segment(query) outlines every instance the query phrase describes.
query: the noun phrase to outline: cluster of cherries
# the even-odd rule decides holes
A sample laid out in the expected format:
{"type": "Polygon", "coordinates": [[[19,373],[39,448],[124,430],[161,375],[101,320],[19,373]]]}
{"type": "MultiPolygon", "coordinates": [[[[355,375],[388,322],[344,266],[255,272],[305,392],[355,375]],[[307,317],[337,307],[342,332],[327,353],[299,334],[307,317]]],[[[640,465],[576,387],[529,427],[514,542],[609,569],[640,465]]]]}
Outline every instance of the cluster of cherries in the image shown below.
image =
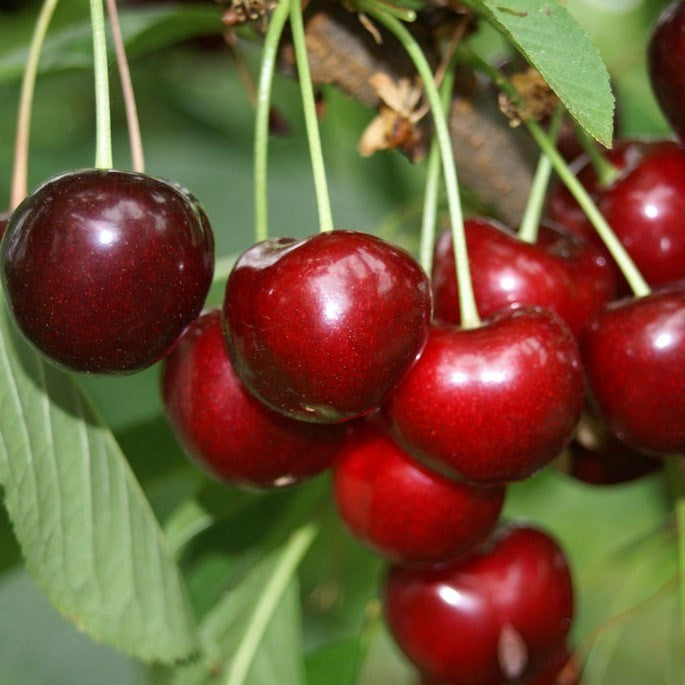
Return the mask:
{"type": "MultiPolygon", "coordinates": [[[[566,190],[554,193],[535,245],[489,218],[470,219],[465,228],[474,292],[482,325],[461,327],[452,243],[447,233],[437,241],[431,281],[409,253],[367,233],[337,230],[302,239],[271,239],[250,247],[238,260],[228,280],[223,307],[200,313],[213,275],[213,239],[209,223],[197,200],[181,186],[140,174],[105,169],[66,173],[40,186],[10,215],[0,249],[2,280],[10,312],[17,326],[38,350],[63,369],[92,373],[128,373],[163,359],[162,392],[169,420],[188,454],[216,477],[241,487],[277,487],[300,482],[332,466],[334,497],[342,519],[362,542],[392,563],[383,588],[386,621],[393,636],[428,685],[576,682],[566,643],[573,616],[573,580],[561,549],[545,532],[525,525],[497,525],[508,483],[525,479],[553,461],[572,439],[584,408],[603,429],[595,448],[639,459],[641,473],[657,461],[647,456],[685,453],[685,237],[680,221],[685,212],[685,151],[678,142],[621,141],[606,155],[621,173],[604,187],[588,162],[578,161],[577,173],[654,291],[640,298],[628,296],[613,261],[566,190]]],[[[674,78],[667,41],[685,21],[685,3],[679,2],[664,15],[655,33],[650,52],[656,91],[674,78]]],[[[668,113],[678,133],[685,132],[684,89],[668,113]]]]}

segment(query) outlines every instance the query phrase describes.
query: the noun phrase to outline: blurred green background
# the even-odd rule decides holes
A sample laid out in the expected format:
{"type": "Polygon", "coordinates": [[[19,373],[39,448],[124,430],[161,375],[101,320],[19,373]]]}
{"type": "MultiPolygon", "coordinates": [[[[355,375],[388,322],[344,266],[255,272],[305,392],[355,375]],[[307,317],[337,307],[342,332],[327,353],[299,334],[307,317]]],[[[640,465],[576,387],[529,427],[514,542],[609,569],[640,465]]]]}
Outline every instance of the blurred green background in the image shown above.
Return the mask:
{"type": "MultiPolygon", "coordinates": [[[[226,50],[205,51],[186,45],[134,57],[132,64],[148,172],[184,183],[201,200],[214,227],[218,258],[234,255],[252,243],[252,109],[226,50]]],[[[666,502],[656,479],[599,492],[548,472],[512,490],[508,512],[542,522],[559,535],[582,574],[578,635],[597,624],[599,611],[619,611],[649,594],[664,568],[673,563],[671,552],[625,551],[620,545],[655,526],[665,515],[666,502]],[[602,568],[602,552],[620,549],[622,553],[602,568]]],[[[0,685],[72,685],[145,683],[145,672],[126,658],[81,636],[57,615],[24,572],[7,523],[3,519],[0,534],[0,685]]],[[[374,114],[336,92],[328,89],[321,129],[336,226],[375,232],[406,228],[405,213],[421,199],[424,169],[391,152],[363,159],[355,152],[359,136],[374,114]]],[[[157,367],[136,376],[83,381],[124,447],[161,520],[201,478],[185,461],[162,418],[157,367]]],[[[367,621],[377,626],[374,599],[381,564],[350,541],[329,509],[325,509],[326,531],[305,563],[301,576],[305,610],[304,641],[310,652],[327,640],[355,635],[367,610],[367,621]]],[[[655,103],[646,78],[644,52],[650,25],[666,3],[653,0],[567,0],[566,4],[593,35],[617,85],[621,136],[668,135],[668,128],[655,103]]],[[[75,67],[53,71],[39,79],[35,100],[29,173],[30,188],[57,172],[94,164],[94,110],[91,72],[75,67]]],[[[317,231],[317,214],[297,85],[281,75],[276,79],[273,101],[293,127],[289,138],[271,138],[269,166],[271,234],[304,235],[317,231]]],[[[674,594],[666,592],[643,609],[637,623],[622,622],[619,630],[600,637],[607,644],[595,653],[594,673],[606,673],[605,683],[657,683],[670,657],[674,594]]],[[[19,12],[0,12],[0,197],[8,199],[18,91],[17,62],[28,41],[39,3],[24,2],[19,12]]],[[[411,683],[413,676],[379,628],[362,679],[367,685],[411,683]]],[[[115,165],[128,169],[130,157],[116,70],[112,61],[113,126],[115,165]]],[[[220,557],[205,556],[188,578],[200,611],[204,583],[217,583],[226,566],[220,557]]],[[[62,0],[54,26],[64,26],[87,13],[87,1],[62,0]]],[[[503,48],[488,32],[478,39],[494,53],[503,48]]],[[[244,51],[255,74],[259,50],[247,44],[244,51]]],[[[406,232],[396,237],[411,247],[414,234],[406,232]]],[[[213,303],[221,301],[220,287],[212,292],[213,303]]]]}

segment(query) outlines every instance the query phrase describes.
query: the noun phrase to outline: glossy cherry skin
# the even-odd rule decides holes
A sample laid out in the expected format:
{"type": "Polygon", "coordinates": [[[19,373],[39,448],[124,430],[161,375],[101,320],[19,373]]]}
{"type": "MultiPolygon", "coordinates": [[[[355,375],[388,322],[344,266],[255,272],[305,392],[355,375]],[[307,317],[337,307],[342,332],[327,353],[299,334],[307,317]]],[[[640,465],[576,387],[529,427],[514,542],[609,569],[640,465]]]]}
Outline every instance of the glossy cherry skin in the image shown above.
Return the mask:
{"type": "Polygon", "coordinates": [[[316,425],[290,419],[267,408],[247,391],[236,375],[229,359],[223,335],[220,309],[214,309],[203,313],[191,326],[164,361],[161,381],[163,401],[169,422],[188,455],[203,468],[218,478],[233,485],[264,488],[289,485],[313,476],[327,468],[340,449],[344,436],[345,427],[316,425]]]}
{"type": "Polygon", "coordinates": [[[476,329],[464,330],[445,325],[435,325],[421,357],[391,396],[386,409],[396,435],[409,452],[435,469],[477,483],[503,483],[526,478],[554,459],[569,439],[579,417],[584,397],[584,383],[577,344],[567,327],[551,312],[538,308],[522,308],[502,310],[476,329]]]}
{"type": "Polygon", "coordinates": [[[364,415],[379,406],[417,358],[427,339],[432,309],[432,297],[427,276],[409,253],[369,234],[350,231],[334,231],[299,240],[285,238],[268,240],[251,247],[239,258],[228,280],[224,307],[225,327],[231,358],[241,379],[255,395],[275,410],[302,420],[333,423],[364,415]]]}
{"type": "Polygon", "coordinates": [[[339,455],[334,468],[333,490],[338,510],[343,520],[354,535],[378,554],[390,560],[404,564],[419,563],[437,563],[456,559],[486,538],[496,525],[504,500],[504,487],[480,488],[451,480],[428,469],[409,456],[387,433],[375,419],[356,430],[339,455]]]}
{"type": "Polygon", "coordinates": [[[679,0],[666,7],[658,18],[649,41],[647,54],[649,75],[652,88],[664,114],[678,136],[682,139],[685,134],[685,74],[682,69],[685,58],[685,3],[679,0]]]}
{"type": "Polygon", "coordinates": [[[597,315],[586,331],[581,349],[589,387],[597,410],[612,432],[629,447],[661,454],[685,453],[685,315],[685,286],[681,282],[680,287],[674,286],[638,299],[627,298],[610,304],[597,315]]]}
{"type": "MultiPolygon", "coordinates": [[[[484,318],[511,304],[520,304],[541,306],[555,312],[567,323],[576,337],[580,335],[588,319],[604,304],[612,298],[615,290],[612,270],[603,254],[590,244],[556,226],[544,225],[540,227],[538,243],[530,244],[519,239],[515,233],[492,219],[479,218],[465,221],[465,231],[473,288],[479,314],[484,318]]],[[[452,323],[459,323],[458,287],[456,278],[451,233],[445,230],[438,239],[433,260],[432,277],[435,317],[452,323]]]]}
{"type": "Polygon", "coordinates": [[[385,618],[391,634],[410,661],[432,681],[454,685],[495,685],[530,678],[543,670],[553,656],[563,649],[573,616],[573,593],[572,580],[564,554],[554,540],[540,530],[528,527],[507,526],[498,530],[484,548],[454,563],[431,568],[392,567],[385,581],[383,597],[385,618]]]}
{"type": "Polygon", "coordinates": [[[28,196],[10,218],[0,250],[3,284],[12,316],[22,332],[35,347],[56,364],[72,371],[96,373],[119,373],[135,371],[154,363],[168,351],[189,323],[200,313],[211,282],[213,270],[213,238],[209,223],[197,200],[180,186],[140,174],[109,170],[87,170],[63,174],[50,180],[28,196]]]}
{"type": "Polygon", "coordinates": [[[685,277],[685,225],[682,218],[685,213],[685,149],[672,141],[664,141],[658,144],[653,144],[636,165],[626,169],[616,182],[600,193],[597,205],[643,275],[650,285],[660,285],[685,277]]]}

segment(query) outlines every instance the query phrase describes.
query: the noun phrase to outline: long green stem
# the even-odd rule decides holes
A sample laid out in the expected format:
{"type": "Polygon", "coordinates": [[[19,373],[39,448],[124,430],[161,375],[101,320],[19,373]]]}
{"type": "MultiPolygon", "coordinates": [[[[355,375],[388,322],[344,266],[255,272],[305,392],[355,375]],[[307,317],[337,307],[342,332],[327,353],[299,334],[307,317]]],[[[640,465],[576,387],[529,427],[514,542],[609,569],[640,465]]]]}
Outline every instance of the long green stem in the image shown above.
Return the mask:
{"type": "Polygon", "coordinates": [[[446,115],[442,107],[439,93],[434,81],[430,67],[420,46],[406,28],[395,18],[377,10],[360,0],[359,4],[380,23],[388,29],[402,45],[413,62],[423,82],[434,119],[435,133],[439,146],[446,189],[454,247],[457,282],[459,289],[461,323],[463,328],[474,328],[480,325],[470,274],[456,169],[446,115]]]}
{"type": "Polygon", "coordinates": [[[96,144],[95,167],[101,169],[111,169],[113,164],[112,155],[110,103],[106,36],[103,0],[90,0],[90,4],[94,61],[95,96],[96,112],[96,144]]]}
{"type": "MultiPolygon", "coordinates": [[[[556,172],[583,210],[621,270],[633,292],[638,297],[649,294],[650,288],[631,258],[587,192],[558,151],[549,141],[545,132],[537,122],[527,118],[524,123],[542,151],[548,156],[556,172]]],[[[464,53],[474,66],[486,72],[501,89],[516,103],[520,102],[520,96],[516,90],[502,73],[469,49],[464,53]]]]}
{"type": "Polygon", "coordinates": [[[130,144],[133,170],[140,173],[144,173],[145,165],[141,134],[133,86],[117,10],[116,0],[106,0],[109,19],[116,55],[125,108],[130,144]]]}
{"type": "MultiPolygon", "coordinates": [[[[431,144],[427,165],[420,245],[419,255],[421,265],[426,272],[430,273],[435,240],[435,236],[440,180],[440,150],[436,137],[431,144]]],[[[440,90],[444,112],[448,109],[452,94],[454,83],[454,71],[451,67],[445,71],[440,90]]]]}
{"type": "Polygon", "coordinates": [[[598,178],[601,187],[606,187],[612,184],[620,174],[620,170],[605,157],[601,152],[598,143],[580,126],[574,123],[574,129],[583,149],[588,156],[598,178]]]}
{"type": "Polygon", "coordinates": [[[313,173],[319,218],[320,232],[333,231],[333,224],[331,208],[319,131],[315,100],[308,61],[301,5],[301,0],[292,0],[290,10],[290,22],[292,31],[293,45],[297,64],[310,154],[313,173]]]}
{"type": "Polygon", "coordinates": [[[36,79],[41,50],[58,0],[45,0],[39,14],[30,44],[21,87],[19,102],[10,201],[10,208],[15,209],[27,195],[28,189],[28,157],[30,136],[31,116],[36,79]]]}
{"type": "MultiPolygon", "coordinates": [[[[518,232],[518,238],[533,245],[536,241],[541,217],[552,169],[552,164],[548,156],[542,152],[539,159],[527,203],[518,232]]],[[[563,112],[561,107],[557,107],[551,121],[548,132],[548,140],[555,145],[563,119],[563,112]]]]}
{"type": "Polygon", "coordinates": [[[279,0],[270,20],[263,46],[259,80],[256,96],[254,151],[254,180],[255,238],[258,243],[268,238],[268,161],[269,115],[273,77],[279,43],[290,9],[291,0],[279,0]]]}
{"type": "Polygon", "coordinates": [[[311,545],[319,530],[315,524],[310,523],[305,525],[294,532],[284,549],[275,571],[260,595],[250,621],[244,628],[244,636],[233,658],[229,672],[225,681],[225,685],[243,685],[253,662],[259,644],[272,616],[302,559],[311,545]]]}

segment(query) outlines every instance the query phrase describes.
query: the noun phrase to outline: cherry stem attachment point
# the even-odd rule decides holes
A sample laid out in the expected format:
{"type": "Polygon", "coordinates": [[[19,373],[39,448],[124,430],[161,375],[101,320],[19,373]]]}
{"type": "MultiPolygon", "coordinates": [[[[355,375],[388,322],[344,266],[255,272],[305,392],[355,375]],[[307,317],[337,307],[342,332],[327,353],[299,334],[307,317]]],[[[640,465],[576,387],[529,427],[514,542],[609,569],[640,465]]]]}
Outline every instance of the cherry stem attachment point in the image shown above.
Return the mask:
{"type": "Polygon", "coordinates": [[[111,135],[111,121],[106,36],[103,0],[90,0],[90,6],[94,63],[95,96],[96,116],[96,145],[95,168],[102,169],[111,169],[113,165],[111,135]]]}
{"type": "MultiPolygon", "coordinates": [[[[558,151],[550,142],[545,132],[539,124],[527,117],[524,123],[540,148],[549,158],[556,172],[585,213],[619,267],[635,296],[640,297],[651,293],[649,286],[635,265],[632,259],[607,222],[587,192],[558,151]]],[[[516,103],[520,103],[520,96],[518,92],[501,72],[469,49],[461,52],[472,65],[490,76],[494,83],[516,103]]]]}
{"type": "MultiPolygon", "coordinates": [[[[539,226],[552,169],[552,163],[546,154],[542,153],[539,159],[527,203],[518,232],[518,238],[533,245],[537,240],[539,226]]],[[[563,118],[563,110],[559,105],[553,114],[548,131],[548,138],[551,144],[556,145],[563,118]]]]}
{"type": "Polygon", "coordinates": [[[320,232],[328,232],[334,230],[329,193],[326,179],[315,100],[309,66],[301,4],[301,0],[291,0],[290,11],[290,21],[293,43],[299,77],[302,100],[314,181],[319,217],[320,232]]]}
{"type": "Polygon", "coordinates": [[[278,49],[284,26],[290,11],[291,0],[279,0],[271,16],[262,51],[259,81],[256,94],[255,113],[255,132],[253,152],[254,156],[254,184],[255,238],[258,243],[268,238],[268,159],[269,119],[272,85],[278,49]]]}
{"type": "MultiPolygon", "coordinates": [[[[431,144],[427,165],[420,243],[419,255],[420,263],[425,272],[430,274],[435,241],[436,223],[441,172],[440,151],[436,137],[431,144]]],[[[444,72],[440,89],[443,108],[448,109],[451,98],[454,84],[454,72],[453,68],[447,68],[444,72]]]]}
{"type": "Polygon", "coordinates": [[[38,16],[29,48],[22,81],[19,102],[10,201],[10,209],[14,210],[23,200],[28,192],[28,159],[30,135],[31,117],[37,72],[42,47],[58,0],[45,0],[38,16]]]}
{"type": "Polygon", "coordinates": [[[372,9],[378,12],[382,12],[394,17],[401,21],[410,22],[414,22],[416,19],[416,12],[408,8],[399,6],[384,0],[364,0],[364,4],[367,8],[372,9]]]}
{"type": "Polygon", "coordinates": [[[436,139],[440,150],[442,166],[445,183],[454,247],[456,272],[459,294],[461,326],[466,329],[479,327],[480,323],[471,280],[455,161],[446,117],[430,66],[418,43],[400,21],[386,13],[378,11],[363,0],[359,0],[358,4],[363,7],[401,43],[414,65],[423,82],[434,121],[436,139]]]}
{"type": "Polygon", "coordinates": [[[116,56],[122,91],[125,108],[131,151],[132,167],[135,172],[144,173],[145,167],[143,148],[138,115],[132,82],[118,15],[116,0],[106,0],[108,14],[116,56]]]}

